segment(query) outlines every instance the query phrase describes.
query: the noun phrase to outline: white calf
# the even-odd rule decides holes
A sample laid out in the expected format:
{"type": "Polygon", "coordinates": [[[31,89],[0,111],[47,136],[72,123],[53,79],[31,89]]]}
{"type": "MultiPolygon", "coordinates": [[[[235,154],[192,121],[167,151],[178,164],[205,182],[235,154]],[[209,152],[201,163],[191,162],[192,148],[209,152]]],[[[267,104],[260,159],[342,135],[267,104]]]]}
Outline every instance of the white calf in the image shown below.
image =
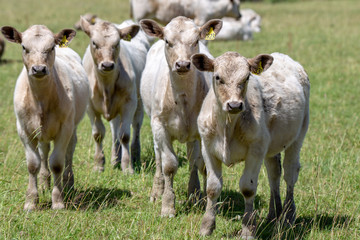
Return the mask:
{"type": "Polygon", "coordinates": [[[15,28],[6,26],[0,29],[8,41],[22,44],[22,54],[24,67],[17,80],[14,95],[14,103],[18,133],[24,145],[29,175],[29,182],[24,209],[29,210],[35,209],[38,200],[37,175],[40,170],[40,180],[50,187],[50,175],[47,161],[51,140],[54,144],[54,148],[49,160],[50,168],[54,175],[54,187],[52,193],[52,209],[64,209],[62,193],[61,175],[63,172],[63,182],[66,187],[73,187],[74,179],[72,168],[72,158],[76,143],[76,127],[85,113],[89,95],[89,86],[85,71],[81,64],[81,58],[71,48],[57,48],[56,45],[65,45],[72,40],[76,33],[73,29],[65,29],[54,35],[47,27],[40,25],[34,25],[21,34],[15,28]]]}
{"type": "Polygon", "coordinates": [[[161,215],[171,217],[175,215],[175,196],[173,188],[173,180],[178,167],[178,160],[171,143],[175,140],[187,144],[187,155],[191,171],[188,189],[189,195],[199,193],[200,187],[197,170],[204,172],[203,160],[201,158],[199,136],[196,120],[203,100],[208,90],[208,84],[211,79],[211,74],[205,74],[195,69],[190,62],[190,55],[201,52],[211,56],[205,46],[198,40],[204,39],[210,30],[217,34],[221,28],[221,20],[210,20],[200,28],[190,19],[183,17],[177,17],[164,27],[159,26],[154,20],[142,20],[140,24],[146,34],[162,39],[153,45],[148,54],[146,64],[141,82],[141,96],[143,100],[145,110],[151,120],[151,124],[154,140],[154,145],[156,161],[156,169],[151,196],[153,202],[163,194],[161,215]]]}
{"type": "Polygon", "coordinates": [[[271,189],[270,209],[268,217],[269,221],[279,216],[283,212],[288,222],[292,223],[295,218],[295,205],[293,197],[294,186],[300,170],[299,155],[304,138],[308,128],[309,116],[309,96],[310,84],[306,73],[301,65],[285,55],[277,53],[270,55],[260,55],[249,60],[235,52],[228,52],[213,60],[201,54],[197,54],[192,57],[193,64],[201,71],[209,71],[214,73],[212,87],[205,99],[198,120],[198,124],[202,142],[202,152],[206,166],[208,176],[207,183],[207,207],[202,223],[200,232],[203,236],[211,234],[215,227],[215,207],[222,188],[222,163],[228,166],[241,161],[245,162],[244,172],[240,180],[240,188],[245,200],[245,213],[243,219],[242,237],[251,239],[255,234],[255,219],[253,208],[260,168],[264,158],[271,189]],[[279,190],[281,171],[280,152],[285,151],[284,166],[284,177],[287,184],[287,190],[286,199],[282,208],[279,190]],[[265,71],[261,75],[255,76],[261,72],[265,71]]]}
{"type": "Polygon", "coordinates": [[[135,36],[139,30],[139,25],[133,25],[119,29],[113,24],[105,21],[101,21],[92,25],[86,20],[81,17],[81,25],[82,29],[90,38],[91,42],[85,53],[83,60],[84,67],[88,75],[91,91],[88,113],[92,126],[92,133],[96,143],[95,154],[95,170],[104,171],[105,157],[102,148],[102,144],[105,134],[105,128],[101,119],[102,115],[110,123],[112,134],[112,155],[114,167],[120,164],[123,171],[133,173],[134,169],[133,166],[135,162],[140,161],[140,130],[143,118],[143,106],[140,97],[139,88],[141,75],[145,65],[147,50],[149,45],[145,39],[137,40],[135,36]],[[133,130],[133,140],[131,146],[131,163],[130,161],[129,144],[131,123],[133,130]]]}

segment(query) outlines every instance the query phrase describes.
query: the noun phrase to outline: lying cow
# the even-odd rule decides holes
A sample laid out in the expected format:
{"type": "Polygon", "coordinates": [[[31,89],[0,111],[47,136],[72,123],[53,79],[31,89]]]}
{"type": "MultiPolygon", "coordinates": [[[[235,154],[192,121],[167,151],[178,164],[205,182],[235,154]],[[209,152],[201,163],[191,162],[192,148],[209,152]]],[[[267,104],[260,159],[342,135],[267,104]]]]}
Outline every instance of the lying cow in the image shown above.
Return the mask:
{"type": "Polygon", "coordinates": [[[240,0],[166,0],[154,0],[150,1],[138,0],[130,0],[131,13],[131,17],[138,21],[145,18],[151,18],[163,24],[167,24],[174,18],[178,16],[184,16],[193,19],[198,26],[205,24],[209,19],[221,18],[225,16],[233,17],[239,19],[241,15],[239,10],[240,0]]]}
{"type": "Polygon", "coordinates": [[[21,44],[24,67],[17,80],[14,95],[14,103],[18,133],[24,145],[29,175],[29,181],[24,210],[35,210],[38,200],[37,176],[40,171],[40,181],[50,187],[50,174],[47,161],[51,142],[53,140],[54,148],[49,159],[50,168],[54,176],[54,185],[52,193],[52,209],[64,209],[61,180],[63,172],[63,182],[65,187],[71,188],[75,182],[72,169],[72,159],[76,143],[76,127],[85,114],[89,95],[89,86],[85,71],[81,64],[81,58],[71,48],[57,48],[56,45],[66,46],[72,40],[76,33],[73,29],[65,29],[54,35],[47,27],[35,24],[22,33],[11,27],[7,26],[0,28],[5,38],[11,42],[21,44]]]}
{"type": "Polygon", "coordinates": [[[279,53],[274,53],[270,55],[261,54],[249,60],[235,52],[228,52],[213,60],[202,54],[197,54],[192,57],[192,62],[199,70],[213,72],[213,82],[212,87],[205,99],[197,121],[202,142],[202,152],[206,166],[208,176],[207,181],[207,203],[206,212],[203,218],[200,233],[204,235],[210,235],[215,228],[216,203],[222,188],[222,163],[229,166],[242,161],[246,164],[240,182],[240,189],[245,201],[245,212],[242,222],[242,237],[251,239],[255,234],[255,218],[253,208],[260,168],[264,159],[268,174],[271,191],[270,205],[268,219],[271,220],[284,214],[287,222],[293,223],[295,218],[295,205],[293,197],[294,186],[297,180],[300,168],[299,156],[301,147],[308,128],[309,118],[309,97],[310,85],[308,77],[302,66],[287,56],[279,53]],[[286,199],[282,208],[279,189],[281,172],[280,152],[285,151],[284,166],[284,176],[287,186],[286,199]]]}
{"type": "Polygon", "coordinates": [[[241,40],[245,41],[252,40],[253,38],[253,32],[249,23],[243,23],[243,21],[234,19],[235,18],[224,17],[223,19],[222,17],[223,25],[223,26],[221,30],[216,38],[216,40],[241,40]]]}
{"type": "Polygon", "coordinates": [[[175,217],[175,194],[173,188],[173,180],[178,167],[178,160],[171,143],[176,140],[187,145],[187,155],[190,167],[190,178],[187,193],[197,195],[200,191],[200,187],[198,175],[198,168],[204,175],[204,167],[200,152],[200,138],[196,122],[203,100],[206,95],[211,78],[211,74],[200,72],[194,68],[190,61],[190,55],[201,52],[211,56],[206,47],[199,40],[204,39],[209,31],[216,35],[220,30],[222,24],[220,20],[211,20],[199,27],[190,19],[183,17],[177,17],[164,27],[159,26],[154,20],[143,20],[139,23],[146,34],[162,39],[153,45],[149,51],[146,64],[141,81],[141,94],[146,112],[150,118],[154,141],[156,168],[151,196],[153,202],[162,195],[162,203],[161,216],[175,217]]]}
{"type": "Polygon", "coordinates": [[[92,133],[96,143],[95,154],[95,170],[104,171],[105,159],[102,147],[102,143],[105,135],[105,128],[101,119],[102,115],[110,123],[112,134],[112,157],[114,166],[121,164],[122,171],[134,173],[134,162],[140,161],[140,130],[143,118],[143,106],[140,98],[139,87],[141,75],[145,65],[147,50],[149,46],[144,39],[138,40],[134,38],[137,34],[139,30],[139,25],[132,25],[119,29],[114,24],[104,21],[98,22],[93,25],[83,18],[81,18],[81,28],[90,38],[90,44],[87,49],[83,58],[83,64],[89,79],[91,91],[88,113],[92,126],[92,133]],[[129,147],[130,135],[130,125],[132,125],[133,131],[133,136],[131,146],[131,162],[130,159],[129,147]]]}

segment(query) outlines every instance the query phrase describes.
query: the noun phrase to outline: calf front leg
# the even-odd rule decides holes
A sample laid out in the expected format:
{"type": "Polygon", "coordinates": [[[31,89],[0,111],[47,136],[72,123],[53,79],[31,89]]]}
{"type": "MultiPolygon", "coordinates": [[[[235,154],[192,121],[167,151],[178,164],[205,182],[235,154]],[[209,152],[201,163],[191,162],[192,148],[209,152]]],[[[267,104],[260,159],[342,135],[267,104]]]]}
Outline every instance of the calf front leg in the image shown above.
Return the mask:
{"type": "Polygon", "coordinates": [[[95,163],[94,170],[97,171],[102,172],[104,171],[105,161],[105,156],[102,147],[102,143],[105,136],[105,127],[103,123],[102,124],[101,116],[100,114],[95,112],[90,103],[90,105],[87,110],[88,115],[91,122],[92,128],[92,135],[95,141],[95,150],[94,159],[95,163]]]}
{"type": "Polygon", "coordinates": [[[162,170],[164,178],[164,190],[162,199],[162,203],[161,216],[170,217],[174,217],[176,212],[175,209],[175,194],[173,188],[173,179],[176,173],[178,166],[178,161],[173,149],[172,142],[170,137],[161,121],[155,118],[153,118],[151,122],[152,130],[154,138],[154,145],[158,147],[158,151],[154,152],[160,155],[157,159],[161,158],[162,164],[162,170]]]}
{"type": "Polygon", "coordinates": [[[116,169],[116,167],[120,167],[121,164],[122,150],[120,142],[120,117],[118,114],[118,116],[110,121],[110,126],[112,134],[112,164],[116,169]]]}
{"type": "Polygon", "coordinates": [[[216,226],[216,206],[217,200],[221,193],[223,183],[222,178],[222,162],[213,156],[209,154],[207,149],[203,143],[202,150],[202,154],[204,158],[204,161],[206,165],[207,175],[207,185],[206,189],[207,197],[207,202],[206,211],[203,217],[200,230],[200,234],[203,236],[211,235],[214,230],[216,226]]]}
{"type": "Polygon", "coordinates": [[[54,149],[50,157],[50,162],[49,160],[51,170],[54,175],[54,184],[52,194],[52,209],[63,209],[65,206],[63,201],[62,182],[62,174],[64,169],[66,152],[70,141],[72,136],[73,136],[74,128],[73,124],[69,123],[63,125],[59,134],[54,141],[54,149]]]}
{"type": "Polygon", "coordinates": [[[258,177],[265,153],[262,150],[262,146],[259,142],[259,144],[255,144],[256,147],[249,149],[247,155],[245,159],[245,167],[243,171],[243,174],[240,180],[239,187],[240,185],[240,190],[245,200],[245,210],[244,215],[242,221],[242,226],[241,237],[245,239],[252,239],[255,237],[256,227],[256,219],[255,213],[253,210],[253,204],[255,199],[257,187],[258,177]]]}
{"type": "Polygon", "coordinates": [[[155,161],[156,167],[156,171],[154,176],[152,189],[150,199],[151,202],[154,202],[162,196],[164,191],[164,178],[162,170],[162,166],[161,155],[159,147],[157,145],[155,139],[154,141],[155,161]]]}
{"type": "Polygon", "coordinates": [[[41,164],[39,178],[40,187],[43,191],[46,189],[50,189],[51,177],[51,173],[48,166],[48,156],[50,149],[50,143],[39,142],[39,152],[41,160],[41,164]]]}
{"type": "Polygon", "coordinates": [[[22,137],[22,140],[24,145],[28,171],[29,173],[29,179],[25,202],[24,209],[30,211],[35,209],[37,204],[38,204],[39,199],[37,185],[37,175],[40,169],[41,162],[39,153],[36,149],[37,141],[35,140],[31,141],[27,141],[26,137],[22,137]]]}

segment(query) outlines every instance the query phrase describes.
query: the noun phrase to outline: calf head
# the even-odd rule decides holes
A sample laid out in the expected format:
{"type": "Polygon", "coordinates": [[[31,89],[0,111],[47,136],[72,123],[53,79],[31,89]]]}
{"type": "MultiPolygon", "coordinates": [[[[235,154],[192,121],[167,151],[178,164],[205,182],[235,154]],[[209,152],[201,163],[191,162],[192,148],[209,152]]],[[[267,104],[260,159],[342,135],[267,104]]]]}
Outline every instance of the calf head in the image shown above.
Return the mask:
{"type": "Polygon", "coordinates": [[[23,61],[28,73],[29,77],[33,78],[40,79],[49,74],[53,66],[55,59],[55,46],[61,44],[68,44],[73,38],[76,34],[75,30],[69,29],[62,29],[58,34],[53,34],[46,26],[40,25],[33,25],[24,32],[23,33],[19,32],[14,28],[9,26],[5,26],[1,28],[2,33],[8,41],[16,43],[21,44],[23,49],[22,54],[23,61]]]}
{"type": "Polygon", "coordinates": [[[247,87],[249,81],[252,74],[259,74],[263,71],[267,70],[271,65],[273,61],[273,57],[270,55],[262,54],[252,58],[248,59],[235,52],[228,52],[213,60],[208,58],[205,54],[196,54],[192,56],[192,63],[201,71],[206,71],[213,72],[213,89],[217,99],[223,111],[234,114],[245,110],[245,106],[247,87]]]}
{"type": "Polygon", "coordinates": [[[221,30],[222,24],[222,20],[211,20],[204,24],[203,26],[199,27],[190,19],[185,17],[180,16],[175,18],[168,24],[164,27],[159,26],[155,21],[146,19],[140,21],[140,25],[146,34],[153,37],[157,37],[165,41],[165,55],[170,71],[179,75],[184,75],[192,69],[190,58],[194,53],[199,53],[199,39],[205,39],[211,28],[216,35],[221,30]]]}
{"type": "Polygon", "coordinates": [[[98,71],[104,74],[108,73],[113,71],[119,58],[120,46],[120,39],[131,40],[131,38],[135,37],[139,30],[140,29],[138,25],[133,25],[120,29],[119,29],[113,24],[109,22],[103,21],[97,22],[93,25],[86,20],[85,18],[81,17],[80,22],[82,30],[91,38],[90,48],[93,60],[96,66],[98,71]]]}

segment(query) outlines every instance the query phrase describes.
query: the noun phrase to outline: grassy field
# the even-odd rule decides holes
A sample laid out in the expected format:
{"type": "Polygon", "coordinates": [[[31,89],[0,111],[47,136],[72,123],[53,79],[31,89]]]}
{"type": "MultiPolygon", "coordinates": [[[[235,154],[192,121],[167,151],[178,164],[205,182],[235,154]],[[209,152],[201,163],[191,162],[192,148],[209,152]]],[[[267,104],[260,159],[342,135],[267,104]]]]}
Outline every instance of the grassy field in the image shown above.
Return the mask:
{"type": "MultiPolygon", "coordinates": [[[[252,57],[260,53],[282,52],[287,54],[302,64],[308,72],[311,84],[310,126],[301,154],[302,167],[295,191],[295,200],[297,204],[297,221],[292,229],[265,223],[270,193],[265,168],[261,169],[255,207],[258,212],[258,239],[360,239],[360,96],[359,54],[360,50],[360,1],[317,1],[313,0],[274,4],[245,2],[241,7],[255,9],[263,18],[262,32],[255,35],[253,42],[210,42],[209,47],[212,54],[218,56],[227,51],[236,51],[247,57],[252,57]]],[[[180,166],[174,182],[177,199],[176,207],[177,215],[174,219],[161,218],[159,214],[161,206],[160,202],[153,204],[148,201],[154,172],[154,157],[150,124],[146,116],[142,130],[142,164],[135,175],[129,176],[111,167],[108,160],[105,172],[101,174],[92,172],[94,144],[91,135],[90,121],[86,115],[78,129],[78,143],[74,158],[75,183],[76,193],[66,197],[67,209],[62,211],[51,211],[50,191],[40,195],[40,210],[29,213],[23,211],[28,176],[23,147],[17,135],[13,110],[13,92],[16,79],[22,67],[21,46],[7,42],[4,59],[0,66],[0,164],[0,239],[197,239],[203,212],[202,206],[187,207],[186,200],[188,169],[184,146],[176,143],[176,150],[180,158],[180,166]]],[[[84,0],[44,1],[34,0],[0,1],[0,26],[11,25],[22,31],[32,24],[45,24],[54,32],[72,27],[81,14],[88,12],[97,13],[99,17],[115,22],[129,18],[129,0],[109,0],[105,3],[97,4],[84,0]]],[[[244,205],[238,186],[243,164],[239,164],[231,168],[224,168],[224,185],[219,205],[219,213],[217,217],[217,228],[209,239],[220,239],[235,238],[242,225],[237,217],[243,213],[244,205]]],[[[84,32],[79,32],[70,46],[82,56],[89,41],[84,32]]],[[[107,123],[107,136],[104,144],[106,156],[110,156],[111,140],[107,123]]],[[[284,194],[285,184],[282,180],[281,188],[284,194]]]]}

